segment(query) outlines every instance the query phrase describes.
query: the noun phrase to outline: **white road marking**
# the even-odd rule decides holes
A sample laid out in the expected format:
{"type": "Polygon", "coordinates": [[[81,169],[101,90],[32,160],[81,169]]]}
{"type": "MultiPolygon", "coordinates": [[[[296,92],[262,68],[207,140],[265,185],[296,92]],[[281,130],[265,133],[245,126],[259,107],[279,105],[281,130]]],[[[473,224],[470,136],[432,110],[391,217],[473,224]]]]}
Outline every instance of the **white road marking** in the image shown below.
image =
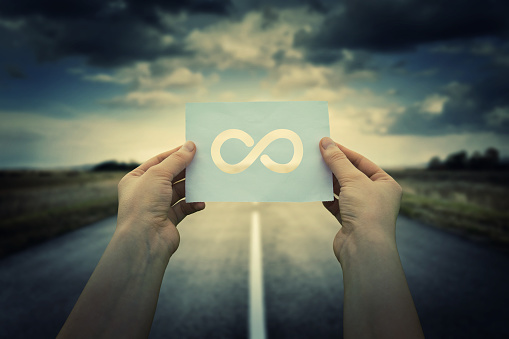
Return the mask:
{"type": "Polygon", "coordinates": [[[252,212],[251,225],[251,238],[250,261],[250,273],[249,288],[250,292],[249,309],[249,339],[266,339],[266,332],[264,308],[263,274],[262,259],[262,250],[259,212],[257,211],[252,212]]]}

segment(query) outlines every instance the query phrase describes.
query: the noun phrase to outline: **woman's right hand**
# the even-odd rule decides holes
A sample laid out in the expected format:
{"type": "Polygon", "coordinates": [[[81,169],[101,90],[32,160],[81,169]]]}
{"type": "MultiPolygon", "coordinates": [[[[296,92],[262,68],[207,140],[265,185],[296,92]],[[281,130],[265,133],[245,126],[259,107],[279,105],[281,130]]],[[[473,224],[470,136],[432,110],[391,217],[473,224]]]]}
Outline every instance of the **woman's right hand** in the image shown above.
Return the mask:
{"type": "Polygon", "coordinates": [[[340,197],[328,202],[323,202],[324,206],[335,216],[342,226],[335,237],[333,245],[334,253],[340,262],[360,246],[369,243],[387,244],[396,247],[395,232],[395,226],[401,200],[402,190],[396,181],[378,166],[363,156],[336,143],[331,139],[327,137],[321,139],[320,148],[323,158],[333,173],[333,186],[334,194],[340,197]]]}

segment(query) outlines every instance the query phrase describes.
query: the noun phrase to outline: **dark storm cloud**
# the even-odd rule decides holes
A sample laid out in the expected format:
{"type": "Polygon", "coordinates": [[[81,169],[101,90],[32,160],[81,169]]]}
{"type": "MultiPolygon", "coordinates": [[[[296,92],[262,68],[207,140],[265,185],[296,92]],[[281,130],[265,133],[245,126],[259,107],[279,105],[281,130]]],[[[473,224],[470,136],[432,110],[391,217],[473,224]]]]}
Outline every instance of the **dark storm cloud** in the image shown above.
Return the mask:
{"type": "Polygon", "coordinates": [[[141,60],[152,60],[162,55],[176,55],[184,53],[175,30],[164,16],[169,13],[177,14],[182,12],[217,15],[227,14],[231,6],[230,1],[212,1],[202,0],[190,1],[136,0],[94,1],[86,0],[76,1],[54,0],[50,1],[29,0],[5,1],[0,3],[0,20],[22,20],[24,24],[17,29],[32,48],[40,60],[54,60],[68,56],[84,56],[90,64],[101,66],[115,66],[141,60]],[[165,34],[172,34],[173,42],[169,43],[163,39],[165,34]]]}
{"type": "Polygon", "coordinates": [[[296,37],[296,44],[312,49],[324,54],[328,51],[344,48],[374,51],[393,51],[409,49],[421,44],[439,41],[489,36],[507,36],[509,27],[507,16],[509,12],[509,1],[453,0],[446,1],[440,0],[430,0],[426,1],[416,0],[403,1],[399,0],[345,0],[339,7],[328,16],[321,27],[316,31],[309,34],[301,31],[296,37]]]}
{"type": "MultiPolygon", "coordinates": [[[[463,71],[468,74],[468,80],[459,81],[449,78],[449,83],[439,88],[433,93],[447,99],[441,113],[431,114],[424,112],[419,104],[411,105],[404,114],[398,116],[393,125],[389,128],[388,133],[397,134],[413,134],[430,135],[469,132],[492,132],[500,134],[509,134],[509,80],[509,42],[499,39],[491,39],[482,41],[477,40],[443,46],[437,49],[432,48],[448,55],[449,60],[454,60],[459,63],[465,60],[476,60],[480,66],[469,68],[464,66],[463,71]]],[[[443,81],[448,79],[448,69],[444,69],[437,75],[443,81]]]]}
{"type": "Polygon", "coordinates": [[[5,66],[5,70],[8,75],[12,78],[20,79],[24,79],[26,76],[24,72],[17,66],[15,65],[10,64],[5,66]]]}
{"type": "Polygon", "coordinates": [[[5,17],[24,17],[32,15],[39,15],[48,18],[91,18],[99,15],[124,11],[137,15],[152,12],[159,10],[174,12],[178,12],[183,11],[195,13],[226,14],[231,4],[229,0],[196,0],[186,1],[144,0],[76,0],[72,1],[64,0],[50,0],[46,1],[34,0],[18,0],[16,1],[5,1],[0,4],[0,13],[5,17]]]}
{"type": "Polygon", "coordinates": [[[14,29],[34,51],[40,61],[51,61],[70,56],[83,56],[90,65],[109,67],[124,65],[137,61],[150,61],[162,56],[177,56],[187,53],[181,40],[193,27],[181,27],[174,18],[168,18],[167,14],[185,13],[202,16],[191,23],[220,21],[223,17],[240,18],[247,12],[253,10],[263,10],[264,27],[268,27],[279,19],[277,9],[306,6],[310,11],[325,12],[335,2],[330,0],[269,0],[265,1],[207,0],[174,1],[156,0],[76,0],[72,1],[64,0],[19,0],[19,1],[0,1],[0,20],[16,20],[21,23],[19,28],[14,29]],[[163,39],[164,34],[173,36],[171,45],[163,39]]]}
{"type": "MultiPolygon", "coordinates": [[[[456,61],[476,56],[484,66],[468,69],[471,74],[468,81],[459,82],[446,70],[436,76],[448,85],[434,91],[435,94],[448,98],[441,113],[432,114],[424,112],[418,104],[410,105],[405,113],[396,115],[395,123],[389,128],[388,133],[401,134],[443,134],[470,131],[490,131],[498,133],[509,133],[509,87],[507,79],[509,75],[509,51],[504,47],[509,36],[508,1],[453,0],[449,1],[435,0],[422,1],[418,0],[365,0],[361,1],[345,0],[327,14],[321,27],[309,33],[302,31],[295,35],[295,45],[302,48],[311,62],[322,64],[328,64],[340,60],[345,63],[347,60],[341,50],[346,49],[365,53],[362,60],[355,60],[356,64],[348,66],[359,69],[374,67],[369,62],[369,55],[392,54],[414,50],[419,46],[430,46],[442,44],[435,49],[437,53],[455,54],[456,61]],[[477,48],[470,48],[478,41],[487,39],[491,42],[477,48]]],[[[393,66],[392,73],[405,68],[407,63],[403,58],[393,66]]],[[[429,58],[430,66],[433,66],[433,58],[429,58]]]]}
{"type": "MultiPolygon", "coordinates": [[[[475,40],[470,41],[442,46],[436,50],[449,55],[454,54],[453,60],[460,62],[467,60],[476,60],[480,66],[470,68],[464,67],[463,71],[468,74],[468,79],[461,82],[452,81],[435,92],[440,95],[448,98],[443,107],[443,111],[439,114],[426,114],[416,105],[412,106],[402,115],[398,117],[388,132],[396,134],[421,134],[426,135],[469,132],[494,132],[500,134],[509,134],[509,80],[509,41],[501,39],[475,40]]],[[[437,75],[444,81],[448,77],[447,68],[437,75]]]]}
{"type": "MultiPolygon", "coordinates": [[[[0,1],[0,29],[17,33],[41,60],[56,60],[70,56],[82,56],[91,65],[106,67],[118,67],[138,61],[151,61],[163,56],[180,56],[189,53],[182,41],[187,34],[195,28],[201,28],[220,20],[241,20],[245,13],[254,10],[262,11],[262,29],[269,29],[283,17],[280,13],[282,9],[303,7],[324,17],[324,22],[309,33],[300,30],[295,37],[295,45],[303,50],[309,62],[317,64],[331,64],[339,61],[346,72],[369,70],[381,74],[382,66],[376,64],[378,55],[390,52],[393,66],[386,73],[402,75],[413,65],[397,52],[412,50],[422,53],[416,46],[435,46],[435,53],[449,53],[459,60],[467,55],[484,60],[484,65],[467,71],[474,73],[470,80],[450,78],[450,70],[443,70],[437,76],[444,85],[421,96],[436,94],[448,98],[440,114],[425,113],[417,104],[408,106],[406,112],[398,115],[393,125],[389,127],[388,133],[402,134],[440,134],[465,131],[491,131],[508,134],[509,129],[509,84],[509,48],[506,42],[509,32],[509,1],[443,0],[259,0],[231,0],[219,1],[203,0],[181,1],[147,0],[49,0],[17,0],[13,1],[0,1]],[[186,23],[176,22],[179,13],[189,13],[186,23]],[[493,39],[491,44],[474,45],[473,40],[493,39]]],[[[281,50],[274,54],[274,59],[278,65],[285,62],[286,50],[281,50]]],[[[12,77],[23,77],[23,72],[12,67],[4,69],[12,77]]],[[[431,56],[426,67],[435,68],[431,56]]]]}
{"type": "Polygon", "coordinates": [[[233,6],[235,8],[235,12],[244,13],[251,10],[257,10],[269,7],[281,9],[285,8],[306,7],[311,11],[324,13],[334,7],[338,4],[338,0],[232,0],[233,6]]]}
{"type": "Polygon", "coordinates": [[[157,28],[149,26],[139,21],[128,18],[118,18],[114,20],[93,20],[83,19],[54,21],[44,18],[32,18],[24,29],[29,42],[34,49],[39,60],[46,61],[56,60],[66,56],[84,56],[91,65],[106,66],[116,66],[142,60],[152,60],[162,55],[175,55],[183,53],[183,49],[178,43],[164,44],[162,40],[163,34],[157,28]]]}
{"type": "Polygon", "coordinates": [[[486,77],[472,84],[456,82],[452,82],[440,89],[437,94],[448,98],[443,107],[443,111],[438,114],[430,114],[422,111],[419,105],[411,106],[404,114],[400,115],[393,125],[389,127],[388,134],[410,134],[433,135],[468,132],[493,132],[503,134],[509,134],[509,95],[509,84],[507,80],[509,76],[509,69],[505,69],[486,77]]]}
{"type": "Polygon", "coordinates": [[[262,21],[263,19],[261,26],[264,30],[270,27],[275,23],[278,21],[279,17],[278,13],[272,8],[268,7],[265,7],[262,11],[262,21]]]}

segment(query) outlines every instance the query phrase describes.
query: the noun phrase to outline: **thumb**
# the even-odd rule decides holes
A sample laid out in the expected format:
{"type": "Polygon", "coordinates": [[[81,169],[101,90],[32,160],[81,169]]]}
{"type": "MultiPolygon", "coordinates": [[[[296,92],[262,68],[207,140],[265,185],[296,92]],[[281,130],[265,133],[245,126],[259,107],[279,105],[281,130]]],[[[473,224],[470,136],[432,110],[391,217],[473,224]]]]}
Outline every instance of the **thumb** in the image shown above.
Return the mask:
{"type": "Polygon", "coordinates": [[[346,155],[345,155],[331,138],[326,137],[321,139],[321,145],[320,149],[322,156],[324,160],[335,176],[342,187],[349,182],[356,180],[362,176],[363,178],[364,174],[357,169],[350,161],[346,155]]]}
{"type": "Polygon", "coordinates": [[[188,166],[194,157],[196,150],[195,144],[191,141],[186,141],[182,147],[177,151],[173,153],[164,160],[159,164],[155,166],[158,170],[162,171],[167,178],[171,181],[181,172],[188,166]]]}

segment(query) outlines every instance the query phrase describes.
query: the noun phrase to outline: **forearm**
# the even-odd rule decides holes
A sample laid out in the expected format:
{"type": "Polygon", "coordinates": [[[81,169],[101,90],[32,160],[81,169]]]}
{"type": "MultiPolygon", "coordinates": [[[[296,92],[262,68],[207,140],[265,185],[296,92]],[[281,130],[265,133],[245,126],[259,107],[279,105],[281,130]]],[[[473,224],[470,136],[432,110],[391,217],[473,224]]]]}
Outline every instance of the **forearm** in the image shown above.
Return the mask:
{"type": "Polygon", "coordinates": [[[140,241],[137,236],[117,231],[111,241],[60,333],[58,338],[110,338],[114,337],[125,338],[131,338],[148,337],[156,306],[160,288],[165,269],[169,259],[161,245],[147,240],[140,241]]]}
{"type": "Polygon", "coordinates": [[[343,252],[341,258],[345,291],[344,300],[344,338],[422,338],[423,334],[416,310],[409,290],[394,240],[380,237],[376,239],[350,242],[343,252]]]}

